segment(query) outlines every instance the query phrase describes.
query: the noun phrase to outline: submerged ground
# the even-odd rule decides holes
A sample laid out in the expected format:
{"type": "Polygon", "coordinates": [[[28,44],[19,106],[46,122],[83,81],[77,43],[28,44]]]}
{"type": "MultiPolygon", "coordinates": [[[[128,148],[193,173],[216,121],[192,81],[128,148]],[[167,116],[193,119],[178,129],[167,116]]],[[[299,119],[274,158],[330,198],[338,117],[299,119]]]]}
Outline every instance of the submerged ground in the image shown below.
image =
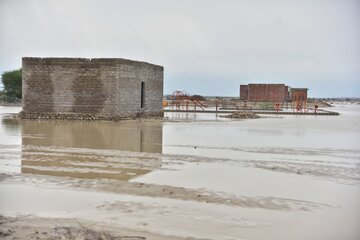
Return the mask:
{"type": "Polygon", "coordinates": [[[6,116],[22,109],[15,107],[0,107],[0,230],[0,237],[7,239],[63,239],[72,238],[87,233],[100,239],[211,239],[215,240],[256,239],[360,239],[360,151],[360,106],[353,104],[338,104],[332,110],[341,112],[341,116],[264,116],[260,119],[232,120],[209,114],[167,113],[165,121],[150,120],[146,121],[103,122],[10,120],[6,116]]]}

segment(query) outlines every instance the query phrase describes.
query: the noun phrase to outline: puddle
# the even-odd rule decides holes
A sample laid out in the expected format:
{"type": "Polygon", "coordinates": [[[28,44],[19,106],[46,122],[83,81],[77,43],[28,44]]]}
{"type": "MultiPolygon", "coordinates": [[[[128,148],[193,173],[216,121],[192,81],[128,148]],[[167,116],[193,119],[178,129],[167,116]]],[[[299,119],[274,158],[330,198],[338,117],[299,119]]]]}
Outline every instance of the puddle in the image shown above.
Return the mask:
{"type": "Polygon", "coordinates": [[[314,177],[306,175],[291,174],[271,171],[238,165],[232,164],[232,165],[217,163],[187,163],[179,167],[179,171],[155,171],[143,176],[139,177],[131,181],[157,184],[161,184],[165,182],[169,185],[180,187],[198,189],[210,189],[214,191],[225,193],[229,195],[244,196],[271,196],[277,198],[290,199],[294,199],[319,203],[325,203],[337,207],[345,203],[350,204],[354,203],[355,199],[360,200],[360,185],[348,185],[336,184],[326,179],[318,179],[314,180],[314,177]]]}

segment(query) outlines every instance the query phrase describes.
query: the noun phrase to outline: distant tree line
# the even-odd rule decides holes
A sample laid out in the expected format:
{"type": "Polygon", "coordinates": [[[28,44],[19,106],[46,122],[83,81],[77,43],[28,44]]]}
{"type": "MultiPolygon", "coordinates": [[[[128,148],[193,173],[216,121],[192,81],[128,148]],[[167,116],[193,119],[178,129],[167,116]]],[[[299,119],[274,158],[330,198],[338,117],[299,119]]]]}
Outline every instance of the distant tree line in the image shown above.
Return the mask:
{"type": "Polygon", "coordinates": [[[16,98],[21,99],[22,97],[22,71],[23,70],[19,69],[18,70],[8,71],[3,72],[1,76],[2,76],[2,82],[4,89],[2,94],[6,97],[11,98],[16,98]]]}

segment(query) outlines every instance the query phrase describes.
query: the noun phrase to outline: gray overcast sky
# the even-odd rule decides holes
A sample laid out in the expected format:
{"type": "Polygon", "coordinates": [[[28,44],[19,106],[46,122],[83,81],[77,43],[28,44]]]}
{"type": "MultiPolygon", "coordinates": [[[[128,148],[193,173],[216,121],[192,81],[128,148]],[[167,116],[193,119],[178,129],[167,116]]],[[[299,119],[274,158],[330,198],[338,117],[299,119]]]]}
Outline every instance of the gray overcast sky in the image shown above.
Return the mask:
{"type": "Polygon", "coordinates": [[[150,62],[165,66],[165,93],[170,93],[175,90],[186,90],[192,94],[239,96],[239,84],[246,84],[251,82],[284,83],[294,87],[309,87],[311,97],[336,97],[347,96],[360,97],[360,0],[202,0],[60,0],[0,0],[0,72],[21,67],[21,56],[57,57],[117,57],[150,62]]]}

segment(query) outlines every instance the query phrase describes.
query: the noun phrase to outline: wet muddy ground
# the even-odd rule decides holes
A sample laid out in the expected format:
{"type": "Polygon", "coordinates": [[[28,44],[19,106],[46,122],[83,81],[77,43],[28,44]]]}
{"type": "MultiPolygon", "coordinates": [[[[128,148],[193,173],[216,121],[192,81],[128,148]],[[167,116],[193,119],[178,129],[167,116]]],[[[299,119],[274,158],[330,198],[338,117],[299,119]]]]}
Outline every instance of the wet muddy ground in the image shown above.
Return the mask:
{"type": "Polygon", "coordinates": [[[360,148],[360,105],[339,104],[331,110],[340,112],[341,116],[263,116],[259,119],[234,120],[221,117],[215,114],[197,113],[166,113],[165,121],[153,120],[107,122],[24,120],[12,120],[5,116],[20,111],[20,107],[0,107],[0,216],[0,235],[6,239],[26,239],[31,238],[48,239],[50,235],[34,233],[46,232],[56,239],[56,233],[73,229],[75,233],[90,228],[97,237],[103,234],[114,239],[322,239],[360,239],[360,148]]]}

